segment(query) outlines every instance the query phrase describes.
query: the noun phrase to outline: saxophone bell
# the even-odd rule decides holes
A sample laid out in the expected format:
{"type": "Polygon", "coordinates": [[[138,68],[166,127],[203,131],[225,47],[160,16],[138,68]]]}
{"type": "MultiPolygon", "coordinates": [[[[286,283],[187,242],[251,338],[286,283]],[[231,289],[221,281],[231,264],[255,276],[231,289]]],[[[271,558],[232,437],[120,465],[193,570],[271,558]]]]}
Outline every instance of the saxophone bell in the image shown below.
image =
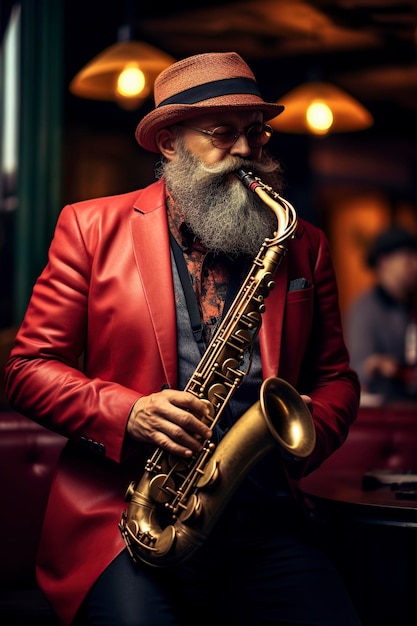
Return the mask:
{"type": "Polygon", "coordinates": [[[302,459],[308,457],[314,449],[316,441],[316,433],[314,423],[309,408],[295,389],[287,382],[280,378],[272,377],[265,380],[261,388],[260,394],[261,412],[278,444],[284,457],[288,460],[302,459]]]}

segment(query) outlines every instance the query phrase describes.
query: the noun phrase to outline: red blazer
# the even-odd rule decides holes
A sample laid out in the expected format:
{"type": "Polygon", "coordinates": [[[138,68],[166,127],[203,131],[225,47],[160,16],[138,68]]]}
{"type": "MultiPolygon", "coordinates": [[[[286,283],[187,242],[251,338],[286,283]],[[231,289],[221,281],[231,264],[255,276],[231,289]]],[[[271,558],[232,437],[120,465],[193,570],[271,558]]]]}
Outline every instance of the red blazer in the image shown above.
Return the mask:
{"type": "MultiPolygon", "coordinates": [[[[50,429],[65,435],[69,440],[60,459],[49,498],[38,560],[38,581],[64,625],[70,623],[93,582],[125,546],[118,527],[122,510],[127,506],[123,498],[130,481],[139,479],[147,451],[126,439],[126,423],[133,404],[142,395],[160,390],[163,385],[177,386],[176,320],[164,184],[160,181],[143,190],[66,206],[60,215],[49,253],[49,262],[37,282],[6,368],[5,384],[9,400],[16,409],[50,429]]],[[[317,438],[316,449],[303,467],[305,475],[320,464],[345,440],[350,423],[355,419],[359,401],[359,387],[356,375],[350,368],[342,333],[336,284],[325,236],[319,229],[299,219],[297,232],[277,273],[275,289],[269,294],[259,337],[264,377],[280,375],[300,391],[312,395],[317,438]],[[287,290],[291,280],[304,276],[312,286],[299,290],[287,290]]]]}

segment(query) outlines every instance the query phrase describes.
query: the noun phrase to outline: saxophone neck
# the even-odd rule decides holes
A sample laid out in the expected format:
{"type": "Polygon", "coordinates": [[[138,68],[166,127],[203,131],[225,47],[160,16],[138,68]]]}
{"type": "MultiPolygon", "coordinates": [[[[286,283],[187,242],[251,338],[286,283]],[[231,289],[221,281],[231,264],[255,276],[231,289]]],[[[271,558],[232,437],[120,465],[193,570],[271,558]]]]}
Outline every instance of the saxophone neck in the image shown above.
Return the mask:
{"type": "Polygon", "coordinates": [[[251,172],[241,168],[233,172],[250,191],[257,194],[260,199],[273,211],[277,220],[277,227],[273,238],[267,241],[268,245],[280,244],[293,237],[297,226],[297,217],[296,212],[292,204],[277,193],[269,186],[262,182],[260,178],[256,176],[251,172]]]}

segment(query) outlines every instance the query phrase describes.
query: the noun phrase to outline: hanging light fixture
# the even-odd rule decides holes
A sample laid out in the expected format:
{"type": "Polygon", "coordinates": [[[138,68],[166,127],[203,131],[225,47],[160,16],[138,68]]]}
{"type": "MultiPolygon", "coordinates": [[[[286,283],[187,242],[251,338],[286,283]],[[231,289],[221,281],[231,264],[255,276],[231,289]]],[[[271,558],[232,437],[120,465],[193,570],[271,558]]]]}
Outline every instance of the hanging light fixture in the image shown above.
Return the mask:
{"type": "Polygon", "coordinates": [[[156,76],[164,69],[173,63],[175,59],[151,45],[140,41],[130,40],[130,27],[120,27],[118,37],[119,42],[106,49],[90,61],[72,80],[69,87],[71,93],[79,97],[96,100],[115,101],[122,107],[126,109],[136,109],[152,91],[156,76]]]}
{"type": "Polygon", "coordinates": [[[269,122],[274,129],[283,132],[292,133],[324,135],[339,132],[349,132],[363,130],[373,125],[373,117],[364,106],[343,90],[329,83],[316,81],[310,81],[294,89],[278,100],[285,106],[284,112],[278,117],[269,122]]]}

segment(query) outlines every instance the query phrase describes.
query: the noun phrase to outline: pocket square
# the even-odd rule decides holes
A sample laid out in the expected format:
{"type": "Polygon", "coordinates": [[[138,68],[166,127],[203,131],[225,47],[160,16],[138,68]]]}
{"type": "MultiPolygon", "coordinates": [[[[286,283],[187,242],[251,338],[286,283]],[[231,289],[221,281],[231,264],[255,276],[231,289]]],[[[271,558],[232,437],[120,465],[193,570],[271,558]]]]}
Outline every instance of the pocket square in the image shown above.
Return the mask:
{"type": "Polygon", "coordinates": [[[311,282],[307,279],[303,277],[295,279],[294,279],[290,281],[288,290],[289,292],[297,290],[304,289],[311,286],[311,282]]]}

